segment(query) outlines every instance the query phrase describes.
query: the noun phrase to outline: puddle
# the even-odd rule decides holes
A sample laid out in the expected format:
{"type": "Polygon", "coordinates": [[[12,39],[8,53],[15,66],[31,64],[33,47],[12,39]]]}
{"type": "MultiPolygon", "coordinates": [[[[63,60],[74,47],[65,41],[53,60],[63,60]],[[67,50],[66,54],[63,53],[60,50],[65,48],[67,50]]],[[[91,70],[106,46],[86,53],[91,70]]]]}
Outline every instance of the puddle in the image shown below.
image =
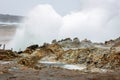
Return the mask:
{"type": "Polygon", "coordinates": [[[39,63],[50,64],[64,64],[60,62],[55,62],[43,61],[39,61],[39,63]]]}
{"type": "Polygon", "coordinates": [[[82,70],[86,68],[85,66],[81,65],[68,64],[60,62],[55,62],[43,61],[39,61],[39,63],[41,63],[47,66],[51,66],[63,68],[71,70],[82,70]]]}
{"type": "Polygon", "coordinates": [[[0,61],[0,64],[4,65],[5,64],[10,64],[12,62],[8,61],[0,61]]]}
{"type": "Polygon", "coordinates": [[[64,68],[72,70],[82,70],[86,68],[87,67],[75,65],[70,64],[66,64],[62,67],[64,68]]]}
{"type": "Polygon", "coordinates": [[[41,63],[47,66],[52,66],[57,67],[61,67],[65,65],[65,63],[59,62],[55,62],[43,61],[39,61],[39,63],[41,63]]]}
{"type": "Polygon", "coordinates": [[[11,67],[11,68],[7,70],[12,71],[16,71],[20,69],[17,67],[11,67]]]}
{"type": "Polygon", "coordinates": [[[112,70],[104,69],[97,68],[93,68],[92,70],[91,68],[91,72],[96,72],[103,73],[110,72],[114,72],[112,70]]]}

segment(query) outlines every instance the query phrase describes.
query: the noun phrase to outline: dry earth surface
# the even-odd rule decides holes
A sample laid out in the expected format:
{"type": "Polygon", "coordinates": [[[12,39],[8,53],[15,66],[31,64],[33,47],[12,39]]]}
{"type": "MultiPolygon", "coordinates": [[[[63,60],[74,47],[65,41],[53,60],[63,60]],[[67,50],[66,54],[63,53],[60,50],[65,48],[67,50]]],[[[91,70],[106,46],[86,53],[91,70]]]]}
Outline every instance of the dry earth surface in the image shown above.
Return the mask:
{"type": "Polygon", "coordinates": [[[26,67],[16,63],[16,61],[0,61],[0,80],[120,80],[120,75],[119,77],[120,71],[116,72],[102,73],[87,73],[79,71],[71,70],[64,69],[58,68],[46,68],[46,67],[39,70],[38,70],[31,68],[26,67]]]}

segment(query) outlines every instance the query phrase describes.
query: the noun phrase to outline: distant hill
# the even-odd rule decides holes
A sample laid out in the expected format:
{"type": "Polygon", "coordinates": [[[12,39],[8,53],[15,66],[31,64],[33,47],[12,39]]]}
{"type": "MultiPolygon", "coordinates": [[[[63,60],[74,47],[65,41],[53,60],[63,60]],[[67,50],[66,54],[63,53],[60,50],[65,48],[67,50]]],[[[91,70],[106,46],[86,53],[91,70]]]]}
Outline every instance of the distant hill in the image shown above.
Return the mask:
{"type": "Polygon", "coordinates": [[[13,22],[17,23],[21,22],[21,21],[23,18],[23,16],[19,16],[6,14],[0,14],[0,22],[6,22],[15,23],[13,22]]]}

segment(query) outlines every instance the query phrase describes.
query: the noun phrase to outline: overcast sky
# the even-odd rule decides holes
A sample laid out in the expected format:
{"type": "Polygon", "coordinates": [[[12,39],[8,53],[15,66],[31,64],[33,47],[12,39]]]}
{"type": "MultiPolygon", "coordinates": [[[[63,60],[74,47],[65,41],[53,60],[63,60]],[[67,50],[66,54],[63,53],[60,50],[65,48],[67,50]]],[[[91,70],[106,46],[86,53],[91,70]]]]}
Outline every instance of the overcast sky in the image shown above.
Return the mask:
{"type": "Polygon", "coordinates": [[[28,12],[29,11],[34,7],[37,5],[42,4],[49,4],[53,6],[53,7],[59,14],[64,15],[70,13],[72,11],[76,11],[80,9],[80,1],[82,0],[0,0],[0,13],[9,14],[22,15],[26,15],[28,12]]]}

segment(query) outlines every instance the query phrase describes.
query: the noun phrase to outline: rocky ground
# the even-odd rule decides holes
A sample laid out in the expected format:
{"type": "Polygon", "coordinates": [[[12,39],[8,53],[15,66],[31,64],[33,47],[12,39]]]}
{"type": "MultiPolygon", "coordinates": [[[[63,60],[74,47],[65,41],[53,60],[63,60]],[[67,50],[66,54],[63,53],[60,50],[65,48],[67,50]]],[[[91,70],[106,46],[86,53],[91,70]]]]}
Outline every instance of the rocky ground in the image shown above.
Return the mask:
{"type": "Polygon", "coordinates": [[[119,77],[120,71],[120,38],[114,39],[116,40],[105,41],[105,43],[94,43],[89,40],[86,39],[81,41],[77,38],[74,38],[73,40],[69,38],[64,39],[59,41],[53,39],[52,43],[45,43],[41,46],[37,45],[32,45],[28,47],[23,51],[15,52],[11,50],[0,50],[0,80],[29,80],[27,79],[36,80],[120,80],[120,75],[119,77]]]}
{"type": "Polygon", "coordinates": [[[80,71],[70,70],[58,68],[42,68],[38,70],[31,68],[29,68],[25,66],[20,65],[13,61],[9,61],[5,62],[7,61],[3,62],[5,61],[0,61],[0,80],[120,80],[120,75],[119,77],[120,72],[116,72],[102,73],[87,73],[80,71]]]}

